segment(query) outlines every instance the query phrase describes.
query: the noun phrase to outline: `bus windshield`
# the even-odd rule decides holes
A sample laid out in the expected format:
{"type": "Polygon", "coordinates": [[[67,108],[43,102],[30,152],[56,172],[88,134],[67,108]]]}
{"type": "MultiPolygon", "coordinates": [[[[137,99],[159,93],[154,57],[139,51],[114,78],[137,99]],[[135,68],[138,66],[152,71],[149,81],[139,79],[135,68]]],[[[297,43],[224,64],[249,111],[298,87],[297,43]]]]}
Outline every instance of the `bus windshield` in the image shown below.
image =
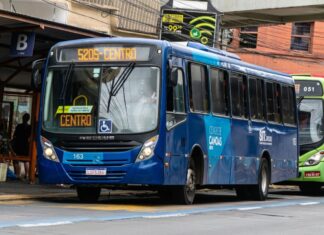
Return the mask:
{"type": "Polygon", "coordinates": [[[45,92],[44,107],[44,117],[43,128],[47,131],[56,133],[79,134],[106,134],[141,133],[154,130],[157,126],[160,71],[158,67],[137,67],[132,64],[128,66],[120,67],[99,67],[71,66],[63,68],[50,68],[47,75],[45,92]]]}
{"type": "Polygon", "coordinates": [[[316,143],[322,140],[324,136],[323,130],[323,101],[319,99],[303,99],[299,107],[299,127],[300,145],[311,144],[316,143]]]}

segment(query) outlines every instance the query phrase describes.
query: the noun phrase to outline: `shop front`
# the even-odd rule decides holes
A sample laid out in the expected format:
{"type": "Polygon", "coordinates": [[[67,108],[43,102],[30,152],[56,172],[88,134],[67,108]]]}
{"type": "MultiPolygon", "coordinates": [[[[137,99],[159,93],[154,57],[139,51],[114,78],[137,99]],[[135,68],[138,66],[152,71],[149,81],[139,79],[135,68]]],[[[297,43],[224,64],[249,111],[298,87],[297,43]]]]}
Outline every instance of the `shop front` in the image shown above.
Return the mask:
{"type": "Polygon", "coordinates": [[[0,109],[0,165],[6,164],[13,170],[13,162],[18,163],[22,169],[25,162],[29,163],[29,167],[22,170],[20,176],[29,175],[28,180],[32,183],[36,182],[37,162],[36,146],[35,141],[39,103],[39,93],[31,88],[31,68],[33,61],[40,59],[45,58],[49,50],[55,43],[67,40],[91,37],[108,37],[108,35],[101,33],[66,25],[18,14],[0,10],[0,109]],[[13,138],[17,125],[23,123],[23,117],[27,112],[30,116],[28,123],[30,126],[30,131],[28,154],[16,153],[13,147],[14,142],[13,138]]]}

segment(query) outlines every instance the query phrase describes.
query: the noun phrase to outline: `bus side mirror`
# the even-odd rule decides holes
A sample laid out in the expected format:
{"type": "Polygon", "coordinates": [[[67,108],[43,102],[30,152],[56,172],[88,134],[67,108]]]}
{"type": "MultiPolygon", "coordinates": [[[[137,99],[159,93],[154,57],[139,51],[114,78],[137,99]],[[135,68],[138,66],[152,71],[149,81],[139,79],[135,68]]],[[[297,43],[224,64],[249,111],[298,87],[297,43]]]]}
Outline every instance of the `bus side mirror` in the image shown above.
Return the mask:
{"type": "Polygon", "coordinates": [[[32,71],[31,84],[32,90],[39,91],[41,90],[42,82],[42,70],[45,60],[46,59],[41,59],[34,61],[32,64],[32,71]]]}
{"type": "Polygon", "coordinates": [[[172,86],[176,86],[178,83],[178,69],[176,68],[172,68],[171,70],[170,79],[170,83],[172,86]]]}

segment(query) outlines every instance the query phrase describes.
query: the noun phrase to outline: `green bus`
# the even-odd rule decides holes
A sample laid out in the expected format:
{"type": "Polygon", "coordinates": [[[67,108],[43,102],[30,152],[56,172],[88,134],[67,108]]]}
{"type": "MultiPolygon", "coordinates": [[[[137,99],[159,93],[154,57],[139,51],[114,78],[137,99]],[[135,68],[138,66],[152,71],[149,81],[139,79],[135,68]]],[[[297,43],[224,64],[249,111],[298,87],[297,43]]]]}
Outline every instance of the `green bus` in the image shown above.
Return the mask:
{"type": "Polygon", "coordinates": [[[293,184],[299,185],[301,191],[306,194],[318,194],[322,191],[321,187],[324,186],[324,125],[323,121],[324,97],[323,91],[324,83],[324,77],[317,77],[309,75],[293,75],[295,82],[295,87],[297,99],[299,126],[299,145],[300,149],[299,166],[299,173],[298,178],[292,179],[293,184]]]}

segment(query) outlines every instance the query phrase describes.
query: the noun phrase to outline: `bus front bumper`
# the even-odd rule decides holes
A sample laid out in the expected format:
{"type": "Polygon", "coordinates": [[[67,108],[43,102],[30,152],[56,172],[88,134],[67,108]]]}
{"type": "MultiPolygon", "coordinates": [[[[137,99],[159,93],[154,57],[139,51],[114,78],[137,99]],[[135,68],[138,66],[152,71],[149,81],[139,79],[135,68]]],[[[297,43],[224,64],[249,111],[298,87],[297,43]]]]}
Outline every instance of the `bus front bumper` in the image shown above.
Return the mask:
{"type": "Polygon", "coordinates": [[[291,179],[289,181],[298,183],[298,182],[302,183],[303,182],[314,182],[323,183],[324,185],[324,162],[320,162],[320,163],[314,166],[300,166],[299,169],[299,175],[297,178],[291,179]]]}
{"type": "Polygon", "coordinates": [[[93,185],[125,185],[129,184],[150,185],[162,185],[164,180],[163,175],[163,165],[154,159],[150,159],[142,162],[126,164],[126,165],[116,167],[112,166],[105,167],[83,166],[73,166],[62,164],[45,159],[38,161],[39,167],[39,179],[41,184],[71,184],[76,185],[80,184],[93,185]],[[103,175],[86,175],[87,170],[101,170],[105,169],[103,175]]]}

